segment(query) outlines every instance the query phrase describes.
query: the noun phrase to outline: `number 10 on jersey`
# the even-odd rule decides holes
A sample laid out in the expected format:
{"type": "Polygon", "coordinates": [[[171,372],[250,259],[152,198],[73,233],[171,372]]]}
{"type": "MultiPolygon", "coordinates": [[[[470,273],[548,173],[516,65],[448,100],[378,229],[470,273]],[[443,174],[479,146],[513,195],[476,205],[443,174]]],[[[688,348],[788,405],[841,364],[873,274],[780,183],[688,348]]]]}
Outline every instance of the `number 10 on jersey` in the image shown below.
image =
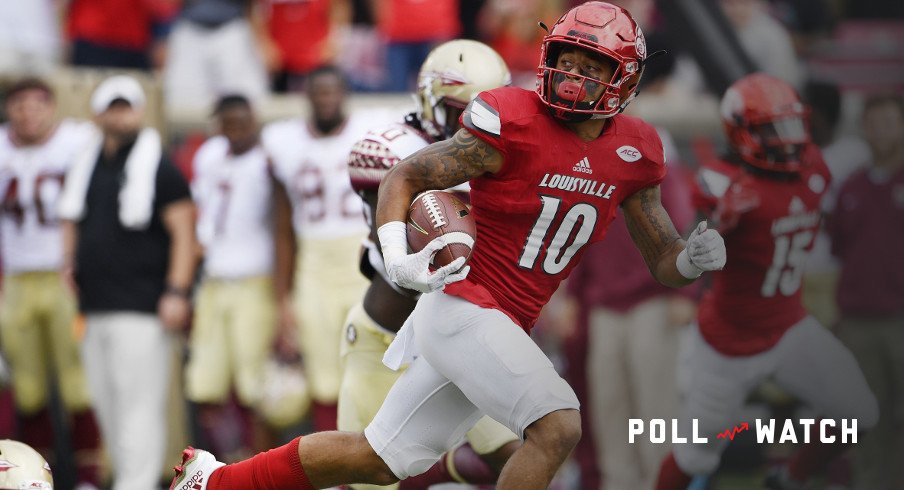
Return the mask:
{"type": "Polygon", "coordinates": [[[569,208],[559,223],[555,223],[561,202],[560,198],[545,195],[541,195],[542,209],[527,239],[519,260],[519,266],[528,269],[533,269],[545,244],[545,257],[542,262],[542,270],[549,274],[557,274],[563,271],[574,256],[591,239],[598,215],[596,208],[588,203],[578,203],[569,208]],[[566,242],[574,234],[573,242],[566,246],[566,242]],[[580,219],[580,227],[575,234],[574,230],[580,219]],[[551,227],[556,229],[549,238],[551,227]]]}

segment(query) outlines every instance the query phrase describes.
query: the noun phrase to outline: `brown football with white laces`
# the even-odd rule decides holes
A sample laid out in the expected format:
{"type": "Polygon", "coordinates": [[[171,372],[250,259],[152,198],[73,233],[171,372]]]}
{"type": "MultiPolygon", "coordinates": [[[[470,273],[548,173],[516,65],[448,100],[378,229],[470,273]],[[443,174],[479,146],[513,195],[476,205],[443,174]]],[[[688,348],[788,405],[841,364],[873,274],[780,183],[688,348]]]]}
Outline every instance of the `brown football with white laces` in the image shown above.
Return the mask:
{"type": "Polygon", "coordinates": [[[444,266],[461,257],[465,257],[465,264],[469,260],[476,237],[476,223],[467,205],[449,191],[429,191],[416,196],[409,209],[407,224],[407,240],[412,253],[420,251],[430,242],[439,236],[445,236],[447,245],[435,253],[431,261],[431,271],[444,266]]]}

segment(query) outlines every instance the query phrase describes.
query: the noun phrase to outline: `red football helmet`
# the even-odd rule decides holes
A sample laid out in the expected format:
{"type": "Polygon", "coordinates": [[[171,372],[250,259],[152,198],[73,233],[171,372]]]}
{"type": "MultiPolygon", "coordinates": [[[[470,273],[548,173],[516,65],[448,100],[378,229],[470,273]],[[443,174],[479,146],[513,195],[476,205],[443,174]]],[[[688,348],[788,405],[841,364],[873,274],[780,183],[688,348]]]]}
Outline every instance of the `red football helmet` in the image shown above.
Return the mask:
{"type": "Polygon", "coordinates": [[[606,118],[622,112],[635,96],[647,55],[645,38],[639,26],[625,9],[605,2],[591,1],[574,8],[561,16],[543,40],[538,75],[537,92],[544,103],[551,108],[556,116],[564,120],[579,121],[594,118],[606,118]],[[564,71],[556,68],[559,55],[567,46],[582,48],[612,61],[614,72],[611,80],[599,80],[586,76],[564,71]],[[586,93],[594,90],[601,85],[606,88],[597,100],[583,101],[586,93]]]}
{"type": "Polygon", "coordinates": [[[801,157],[804,146],[811,140],[806,122],[808,111],[791,85],[781,79],[762,73],[754,73],[738,80],[725,92],[720,105],[720,112],[730,145],[745,163],[771,171],[798,172],[803,165],[801,157]]]}

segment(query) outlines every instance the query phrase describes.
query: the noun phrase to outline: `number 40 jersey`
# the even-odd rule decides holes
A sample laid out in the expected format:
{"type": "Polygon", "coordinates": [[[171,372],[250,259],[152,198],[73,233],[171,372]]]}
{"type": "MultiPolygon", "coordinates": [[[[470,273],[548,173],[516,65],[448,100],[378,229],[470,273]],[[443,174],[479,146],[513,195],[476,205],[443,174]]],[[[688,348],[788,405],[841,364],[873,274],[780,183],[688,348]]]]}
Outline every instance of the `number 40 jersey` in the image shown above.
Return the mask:
{"type": "Polygon", "coordinates": [[[23,146],[16,143],[7,126],[0,127],[0,209],[0,233],[2,237],[2,258],[5,273],[49,271],[58,270],[62,264],[62,233],[56,212],[57,202],[63,187],[65,175],[93,138],[95,129],[91,123],[64,119],[53,131],[47,140],[35,145],[23,146]]]}
{"type": "Polygon", "coordinates": [[[699,171],[695,200],[702,211],[712,217],[711,224],[717,227],[724,238],[729,259],[723,271],[713,273],[712,286],[700,304],[698,321],[701,334],[714,348],[726,355],[752,355],[772,348],[781,338],[784,333],[807,315],[801,299],[801,286],[803,270],[820,224],[821,211],[820,203],[830,181],[830,174],[817,147],[809,144],[803,154],[804,168],[798,174],[768,175],[756,170],[748,170],[739,163],[720,161],[704,162],[699,171]]]}
{"type": "Polygon", "coordinates": [[[477,227],[477,237],[470,262],[471,270],[466,280],[447,285],[444,291],[481,306],[500,310],[529,332],[543,306],[578,262],[588,244],[602,239],[620,204],[635,192],[658,184],[665,174],[662,144],[654,128],[639,119],[623,115],[610,117],[600,137],[587,143],[553,117],[534,91],[505,87],[481,93],[466,109],[461,120],[464,128],[499,151],[504,157],[503,167],[495,174],[486,174],[471,181],[471,204],[477,227]]]}

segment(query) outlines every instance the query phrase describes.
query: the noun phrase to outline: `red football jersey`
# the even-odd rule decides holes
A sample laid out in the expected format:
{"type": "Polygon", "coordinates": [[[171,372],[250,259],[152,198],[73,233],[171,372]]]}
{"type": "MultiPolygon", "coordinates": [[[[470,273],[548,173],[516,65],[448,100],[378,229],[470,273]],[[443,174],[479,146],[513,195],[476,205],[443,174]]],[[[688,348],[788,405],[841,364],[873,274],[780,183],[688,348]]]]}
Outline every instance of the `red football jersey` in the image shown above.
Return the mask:
{"type": "Polygon", "coordinates": [[[471,270],[466,280],[448,285],[445,291],[484,307],[494,308],[504,312],[527,331],[533,326],[541,309],[578,262],[588,244],[602,239],[621,202],[640,189],[658,184],[665,174],[662,144],[654,128],[638,119],[622,115],[610,118],[602,134],[595,141],[585,142],[551,115],[535,92],[513,87],[504,87],[481,93],[466,109],[461,119],[464,128],[496,148],[505,158],[500,172],[482,176],[470,181],[472,210],[477,226],[477,238],[470,261],[471,270]]]}
{"type": "Polygon", "coordinates": [[[699,308],[698,319],[701,335],[717,350],[728,355],[750,355],[765,351],[774,346],[788,329],[805,317],[807,313],[801,301],[801,282],[804,265],[820,223],[820,200],[828,186],[830,174],[818,149],[811,145],[805,151],[805,168],[799,173],[777,178],[731,163],[720,161],[702,165],[699,175],[696,203],[703,205],[724,238],[728,256],[726,268],[712,274],[712,287],[705,294],[699,308]]]}

